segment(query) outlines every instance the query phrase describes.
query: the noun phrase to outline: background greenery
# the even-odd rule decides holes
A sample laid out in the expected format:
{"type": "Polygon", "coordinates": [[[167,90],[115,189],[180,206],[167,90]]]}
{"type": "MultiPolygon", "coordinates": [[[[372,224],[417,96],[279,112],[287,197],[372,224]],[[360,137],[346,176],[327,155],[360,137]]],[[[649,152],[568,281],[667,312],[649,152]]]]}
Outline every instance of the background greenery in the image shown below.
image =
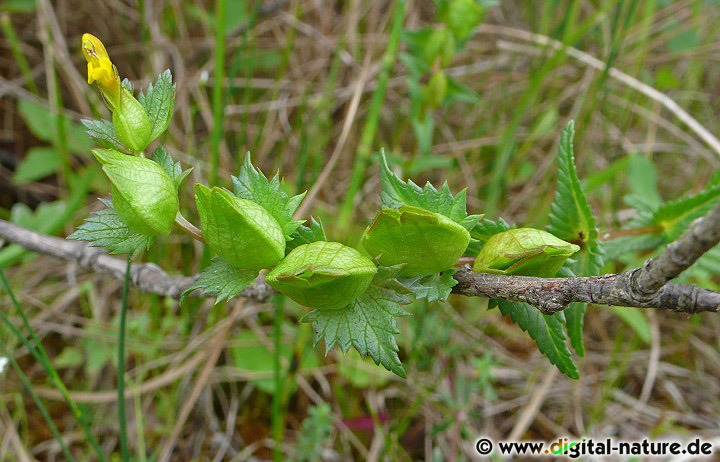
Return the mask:
{"type": "MultiPolygon", "coordinates": [[[[138,3],[10,0],[0,4],[0,217],[49,234],[68,235],[110,189],[93,158],[78,119],[108,115],[96,91],[87,86],[79,38],[85,31],[100,36],[121,73],[141,88],[169,67],[178,86],[175,115],[164,141],[174,157],[193,169],[190,180],[229,187],[247,152],[268,175],[280,170],[291,193],[312,190],[305,214],[323,220],[329,238],[354,246],[379,204],[378,148],[385,148],[392,161],[417,182],[447,180],[454,191],[467,187],[468,211],[526,226],[545,227],[555,187],[555,153],[564,122],[575,119],[575,157],[603,238],[635,234],[623,228],[643,210],[700,190],[715,182],[720,154],[662,102],[670,97],[711,133],[719,133],[720,7],[716,1],[506,1],[487,10],[474,34],[453,44],[453,53],[434,52],[417,30],[447,28],[451,21],[429,2],[270,2],[170,0],[138,3]],[[649,96],[607,70],[612,66],[660,92],[649,96]],[[549,37],[586,54],[559,52],[546,44],[549,37]]],[[[127,402],[131,452],[139,460],[154,460],[172,445],[177,460],[244,460],[248,458],[446,460],[471,458],[476,438],[554,440],[560,437],[682,438],[699,435],[720,445],[720,318],[709,313],[688,318],[670,313],[590,307],[585,321],[586,356],[577,359],[581,380],[560,376],[521,330],[477,299],[453,297],[446,304],[416,304],[400,323],[400,354],[409,379],[403,380],[357,357],[312,347],[310,327],[296,323],[305,310],[278,296],[269,303],[193,301],[179,309],[176,301],[132,291],[128,318],[127,387],[135,391],[127,402]]],[[[71,395],[91,420],[90,427],[105,452],[118,452],[114,357],[122,283],[8,245],[0,250],[0,266],[71,395]]],[[[22,453],[46,461],[62,450],[14,370],[0,373],[0,460],[16,460],[22,453]]],[[[46,407],[70,451],[81,460],[96,457],[57,389],[27,349],[4,325],[0,330],[0,355],[15,358],[46,407]]],[[[142,257],[176,274],[196,274],[211,256],[186,236],[174,232],[142,257]]],[[[641,263],[651,252],[616,254],[603,270],[611,273],[641,263]]],[[[708,265],[693,272],[694,282],[717,289],[717,267],[708,265]]],[[[189,180],[180,192],[183,213],[197,223],[189,180]]],[[[3,292],[0,307],[20,327],[9,297],[3,292]]]]}

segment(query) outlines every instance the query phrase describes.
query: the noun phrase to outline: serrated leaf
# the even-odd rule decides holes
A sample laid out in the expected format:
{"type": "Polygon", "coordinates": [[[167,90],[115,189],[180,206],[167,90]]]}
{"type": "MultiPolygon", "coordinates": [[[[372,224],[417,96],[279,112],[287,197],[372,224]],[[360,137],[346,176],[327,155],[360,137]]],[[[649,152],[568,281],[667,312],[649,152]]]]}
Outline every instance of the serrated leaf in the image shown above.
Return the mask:
{"type": "Polygon", "coordinates": [[[235,195],[243,199],[254,201],[266,209],[276,220],[280,225],[287,239],[303,224],[302,220],[293,220],[292,217],[305,196],[306,192],[290,197],[282,190],[282,186],[278,173],[269,181],[259,169],[252,165],[250,154],[248,153],[237,177],[232,177],[235,195]]]}
{"type": "Polygon", "coordinates": [[[95,140],[103,147],[127,152],[127,148],[121,142],[118,137],[113,124],[107,120],[100,120],[82,119],[81,122],[86,128],[86,134],[90,137],[95,140]]]}
{"type": "Polygon", "coordinates": [[[78,229],[70,235],[67,239],[79,240],[91,242],[92,246],[105,248],[110,254],[128,254],[133,258],[143,250],[149,248],[156,237],[138,233],[132,230],[128,226],[117,214],[112,205],[111,200],[99,200],[109,208],[92,213],[78,229]]]}
{"type": "Polygon", "coordinates": [[[692,221],[704,215],[717,204],[718,199],[720,196],[720,186],[716,186],[693,195],[678,200],[667,202],[659,206],[653,215],[653,223],[661,226],[665,231],[665,238],[668,243],[673,241],[679,237],[688,227],[692,221]]]}
{"type": "Polygon", "coordinates": [[[199,277],[182,295],[180,303],[194,290],[201,289],[205,295],[216,295],[216,304],[224,300],[228,300],[238,295],[247,287],[253,283],[259,272],[258,270],[242,270],[233,266],[219,258],[214,258],[209,266],[201,273],[199,277]]]}
{"type": "MultiPolygon", "coordinates": [[[[583,340],[584,317],[587,307],[587,303],[574,302],[569,304],[567,308],[561,312],[565,315],[565,326],[573,348],[578,355],[582,357],[585,352],[583,340]]],[[[565,266],[558,272],[557,277],[575,277],[575,275],[568,266],[565,266]]]]}
{"type": "Polygon", "coordinates": [[[494,221],[483,217],[470,231],[471,237],[471,241],[465,253],[468,256],[476,256],[482,248],[487,240],[494,235],[515,228],[515,225],[510,225],[501,218],[496,221],[494,221]]]}
{"type": "Polygon", "coordinates": [[[578,379],[579,374],[566,343],[565,331],[558,312],[552,315],[545,315],[535,308],[525,303],[498,300],[498,306],[503,315],[507,315],[534,339],[541,352],[563,373],[571,378],[578,379]]]}
{"type": "MultiPolygon", "coordinates": [[[[576,171],[573,147],[574,122],[570,121],[562,132],[558,154],[558,175],[556,192],[551,206],[550,221],[547,230],[559,238],[580,245],[581,250],[566,264],[576,276],[591,276],[598,275],[603,264],[603,252],[598,239],[595,220],[586,198],[576,171]]],[[[584,354],[584,348],[582,338],[583,316],[587,304],[573,304],[568,329],[572,345],[579,354],[584,354]]]]}
{"type": "Polygon", "coordinates": [[[140,93],[138,100],[146,111],[152,124],[150,139],[153,140],[163,133],[169,125],[172,116],[175,98],[175,86],[172,81],[172,75],[169,70],[166,70],[159,75],[154,85],[150,82],[146,94],[140,93]]]}
{"type": "Polygon", "coordinates": [[[291,240],[286,245],[286,254],[293,250],[295,248],[301,245],[308,244],[319,241],[326,241],[327,239],[322,223],[312,218],[310,220],[310,226],[300,225],[290,236],[291,240]]]}
{"type": "Polygon", "coordinates": [[[173,181],[177,190],[182,182],[192,170],[192,167],[183,171],[180,162],[175,162],[167,151],[164,145],[160,145],[153,153],[151,159],[160,165],[173,181]]]}
{"type": "Polygon", "coordinates": [[[392,290],[372,284],[365,293],[346,308],[339,310],[314,310],[303,317],[302,322],[312,322],[315,335],[315,344],[323,339],[328,353],[336,343],[345,354],[352,345],[363,356],[370,356],[376,364],[382,364],[385,368],[401,377],[405,378],[405,373],[397,353],[399,349],[394,335],[399,333],[396,317],[409,315],[399,304],[407,302],[407,298],[392,290]]]}
{"type": "Polygon", "coordinates": [[[603,245],[604,256],[608,261],[612,261],[631,252],[644,251],[652,249],[656,249],[665,243],[665,237],[660,229],[656,232],[621,237],[604,242],[603,245]]]}
{"type": "Polygon", "coordinates": [[[421,277],[403,278],[399,279],[399,282],[414,294],[416,299],[426,299],[429,301],[445,301],[458,281],[453,278],[454,270],[449,270],[444,272],[421,277]]]}
{"type": "MultiPolygon", "coordinates": [[[[597,246],[597,233],[595,221],[577,175],[574,161],[573,146],[574,124],[571,120],[562,132],[558,156],[558,171],[557,188],[551,208],[550,223],[547,230],[559,238],[580,245],[585,251],[589,247],[597,246]]],[[[594,260],[591,269],[598,270],[602,260],[594,260]]],[[[573,271],[579,275],[589,275],[579,271],[573,271]]]]}
{"type": "Polygon", "coordinates": [[[567,308],[564,311],[566,319],[566,328],[573,348],[578,355],[582,357],[585,352],[583,340],[584,318],[587,308],[587,303],[574,302],[569,304],[567,308]]]}
{"type": "Polygon", "coordinates": [[[460,191],[457,195],[453,196],[446,181],[438,190],[428,182],[423,189],[411,180],[404,183],[389,167],[383,150],[380,154],[380,163],[382,190],[381,197],[383,208],[391,208],[396,209],[404,205],[414,206],[446,216],[459,224],[469,231],[480,221],[481,215],[467,215],[466,206],[466,190],[460,191]]]}

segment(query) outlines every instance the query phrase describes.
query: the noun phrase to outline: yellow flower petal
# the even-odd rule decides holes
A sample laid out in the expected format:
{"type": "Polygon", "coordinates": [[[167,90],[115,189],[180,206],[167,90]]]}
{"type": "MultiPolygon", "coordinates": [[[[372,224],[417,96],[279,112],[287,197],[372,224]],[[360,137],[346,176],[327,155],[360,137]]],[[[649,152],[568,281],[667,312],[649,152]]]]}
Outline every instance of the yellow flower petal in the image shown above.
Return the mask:
{"type": "Polygon", "coordinates": [[[97,83],[98,87],[106,99],[111,109],[114,109],[119,103],[119,98],[121,87],[120,79],[116,68],[111,61],[105,48],[101,41],[96,37],[91,34],[85,33],[82,38],[82,51],[88,63],[88,84],[97,83]]]}

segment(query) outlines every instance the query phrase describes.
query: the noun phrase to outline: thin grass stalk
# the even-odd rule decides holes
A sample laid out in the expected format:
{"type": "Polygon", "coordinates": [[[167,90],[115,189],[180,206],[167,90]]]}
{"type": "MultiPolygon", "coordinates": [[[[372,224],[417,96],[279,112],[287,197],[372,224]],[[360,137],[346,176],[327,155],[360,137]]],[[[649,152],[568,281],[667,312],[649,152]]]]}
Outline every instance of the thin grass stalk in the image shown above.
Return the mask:
{"type": "MultiPolygon", "coordinates": [[[[59,431],[55,425],[49,413],[39,397],[32,388],[32,384],[19,365],[13,356],[9,354],[3,344],[0,342],[0,350],[5,357],[10,361],[11,365],[19,377],[23,385],[35,403],[49,427],[54,437],[60,446],[63,453],[67,460],[72,461],[76,460],[69,451],[59,431]]],[[[2,313],[4,322],[8,323],[6,316],[2,313]]],[[[21,335],[21,333],[11,328],[16,335],[21,335]]]]}
{"type": "Polygon", "coordinates": [[[1,27],[11,51],[14,59],[18,66],[21,74],[29,91],[39,97],[39,90],[32,76],[32,72],[26,57],[22,50],[22,44],[16,33],[8,12],[3,12],[0,16],[0,27],[1,27]]]}
{"type": "Polygon", "coordinates": [[[282,407],[282,392],[281,359],[283,312],[283,303],[281,298],[275,304],[275,310],[273,324],[274,328],[273,333],[274,353],[273,351],[274,383],[274,390],[272,404],[272,427],[274,444],[273,447],[273,461],[280,462],[283,460],[282,447],[282,442],[284,435],[284,417],[282,407]]]}
{"type": "Polygon", "coordinates": [[[219,149],[223,133],[224,103],[223,80],[224,82],[226,61],[225,57],[226,41],[225,33],[226,25],[226,0],[218,0],[216,4],[215,17],[216,21],[214,82],[212,96],[212,102],[213,124],[210,143],[211,165],[210,175],[208,180],[209,186],[215,186],[218,178],[219,160],[219,149]]]}
{"type": "Polygon", "coordinates": [[[0,317],[41,365],[54,385],[62,395],[64,400],[71,410],[75,418],[81,426],[98,458],[102,462],[106,461],[105,456],[101,450],[97,441],[91,431],[83,413],[71,397],[69,392],[54,368],[51,361],[31,326],[17,299],[12,291],[3,271],[0,268],[0,279],[22,321],[23,325],[28,331],[32,343],[12,324],[10,320],[4,312],[0,311],[0,317]]]}
{"type": "Polygon", "coordinates": [[[118,362],[117,381],[118,403],[118,414],[120,438],[121,452],[123,462],[130,461],[127,432],[127,422],[125,408],[125,347],[126,325],[128,298],[128,291],[130,283],[131,257],[129,256],[127,262],[125,277],[122,293],[118,342],[118,362]]]}
{"type": "Polygon", "coordinates": [[[384,99],[391,69],[395,63],[401,35],[403,28],[403,23],[406,7],[406,0],[399,0],[394,7],[392,25],[387,47],[382,59],[382,66],[378,78],[377,86],[374,92],[355,158],[350,183],[341,207],[337,223],[340,229],[346,229],[353,211],[355,200],[361,186],[377,130],[380,112],[384,99]]]}

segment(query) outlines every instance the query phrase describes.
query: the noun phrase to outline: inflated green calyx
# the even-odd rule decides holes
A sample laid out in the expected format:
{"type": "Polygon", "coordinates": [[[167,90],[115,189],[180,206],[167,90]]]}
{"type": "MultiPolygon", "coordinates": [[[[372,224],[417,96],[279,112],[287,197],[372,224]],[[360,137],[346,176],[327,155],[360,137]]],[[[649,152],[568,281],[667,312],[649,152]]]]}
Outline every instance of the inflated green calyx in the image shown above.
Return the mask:
{"type": "Polygon", "coordinates": [[[518,275],[544,277],[551,277],[555,275],[567,258],[580,250],[579,246],[560,239],[545,231],[531,228],[518,228],[495,234],[487,241],[476,258],[473,270],[477,272],[511,275],[518,275]]]}
{"type": "Polygon", "coordinates": [[[165,171],[155,162],[149,159],[129,155],[110,149],[96,149],[92,151],[99,162],[112,184],[112,198],[113,206],[120,217],[133,231],[148,235],[166,235],[170,232],[179,207],[176,187],[173,181],[165,171]]]}
{"type": "Polygon", "coordinates": [[[126,146],[135,152],[142,152],[151,141],[152,124],[147,113],[141,104],[130,92],[122,88],[120,94],[120,104],[114,110],[112,116],[112,121],[119,140],[126,146]]]}
{"type": "Polygon", "coordinates": [[[382,209],[363,235],[362,244],[371,256],[377,259],[379,263],[385,266],[404,264],[399,276],[424,276],[440,272],[451,268],[463,254],[470,242],[470,234],[465,228],[443,215],[412,206],[403,206],[398,209],[382,209]]]}
{"type": "Polygon", "coordinates": [[[322,310],[336,310],[345,307],[365,292],[370,284],[377,270],[372,261],[354,249],[336,242],[319,241],[299,246],[292,250],[282,262],[265,277],[266,282],[279,292],[286,295],[301,305],[322,310]]]}
{"type": "Polygon", "coordinates": [[[236,197],[228,191],[219,187],[208,188],[200,184],[195,184],[196,202],[201,222],[202,231],[207,243],[223,260],[239,269],[257,270],[274,265],[284,257],[286,241],[281,228],[277,221],[266,209],[254,202],[236,197]]]}

